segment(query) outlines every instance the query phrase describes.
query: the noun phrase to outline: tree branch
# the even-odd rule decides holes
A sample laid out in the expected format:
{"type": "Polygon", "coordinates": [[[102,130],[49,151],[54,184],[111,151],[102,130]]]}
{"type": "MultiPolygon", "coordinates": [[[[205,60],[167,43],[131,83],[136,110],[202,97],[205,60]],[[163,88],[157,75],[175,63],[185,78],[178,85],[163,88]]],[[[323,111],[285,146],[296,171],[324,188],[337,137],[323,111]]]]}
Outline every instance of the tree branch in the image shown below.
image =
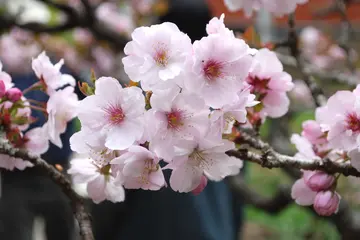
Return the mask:
{"type": "Polygon", "coordinates": [[[296,60],[297,65],[302,75],[302,78],[304,81],[308,86],[312,94],[314,101],[317,106],[321,106],[325,104],[326,102],[326,98],[324,94],[322,89],[317,85],[313,77],[304,71],[304,60],[301,55],[301,52],[299,48],[298,40],[298,36],[296,32],[294,14],[290,14],[288,22],[289,28],[288,41],[287,39],[289,49],[291,54],[296,60]]]}
{"type": "Polygon", "coordinates": [[[41,169],[45,173],[59,186],[71,202],[74,214],[78,222],[81,236],[83,240],[95,240],[92,232],[91,219],[90,215],[86,211],[83,198],[76,193],[72,188],[70,181],[61,173],[55,169],[55,168],[39,157],[31,156],[26,151],[17,149],[12,147],[4,138],[0,138],[0,154],[4,154],[15,158],[19,158],[30,162],[37,168],[41,169]]]}

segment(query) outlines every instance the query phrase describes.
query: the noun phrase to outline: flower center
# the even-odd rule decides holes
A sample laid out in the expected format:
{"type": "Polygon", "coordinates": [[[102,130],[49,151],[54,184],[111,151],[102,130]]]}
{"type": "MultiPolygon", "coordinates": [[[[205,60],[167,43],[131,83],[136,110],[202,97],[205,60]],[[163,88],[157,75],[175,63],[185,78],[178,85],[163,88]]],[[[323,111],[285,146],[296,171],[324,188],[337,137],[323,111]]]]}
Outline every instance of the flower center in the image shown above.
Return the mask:
{"type": "Polygon", "coordinates": [[[269,78],[267,79],[262,79],[255,76],[248,76],[246,79],[247,83],[251,86],[251,92],[254,93],[263,94],[267,92],[268,88],[268,84],[270,80],[269,78]]]}
{"type": "Polygon", "coordinates": [[[183,117],[181,111],[177,110],[173,110],[172,112],[166,114],[167,119],[168,123],[168,128],[175,129],[177,129],[183,125],[183,117]]]}
{"type": "Polygon", "coordinates": [[[346,122],[347,126],[345,127],[349,130],[352,130],[353,132],[360,133],[360,117],[355,113],[349,113],[348,115],[347,113],[346,122]]]}
{"type": "Polygon", "coordinates": [[[108,116],[108,118],[111,124],[117,125],[121,123],[124,120],[125,116],[125,115],[121,107],[119,106],[109,106],[105,111],[107,112],[108,116]]]}
{"type": "Polygon", "coordinates": [[[213,80],[222,76],[222,64],[214,60],[208,60],[203,66],[203,70],[205,77],[209,80],[213,80]]]}
{"type": "Polygon", "coordinates": [[[166,67],[169,61],[168,51],[166,45],[162,43],[159,43],[155,48],[155,56],[154,54],[153,58],[158,66],[162,67],[166,67]]]}
{"type": "Polygon", "coordinates": [[[144,165],[145,165],[142,173],[139,177],[138,175],[138,182],[144,184],[148,184],[149,182],[149,173],[150,175],[153,171],[154,172],[158,171],[159,167],[159,164],[155,164],[153,160],[154,159],[147,159],[145,160],[144,161],[144,165]]]}

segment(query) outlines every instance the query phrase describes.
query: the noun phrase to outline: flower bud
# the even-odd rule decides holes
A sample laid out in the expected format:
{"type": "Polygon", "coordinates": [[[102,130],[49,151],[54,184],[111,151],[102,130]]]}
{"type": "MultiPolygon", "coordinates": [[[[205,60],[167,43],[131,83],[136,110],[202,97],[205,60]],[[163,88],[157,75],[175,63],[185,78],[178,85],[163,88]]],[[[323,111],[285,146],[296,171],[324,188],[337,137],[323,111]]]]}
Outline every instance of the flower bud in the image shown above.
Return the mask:
{"type": "Polygon", "coordinates": [[[4,81],[0,80],[0,98],[1,98],[5,95],[6,91],[6,89],[4,81]]]}
{"type": "Polygon", "coordinates": [[[22,91],[20,89],[16,88],[11,88],[6,91],[6,96],[10,101],[15,102],[19,100],[22,96],[22,91]]]}
{"type": "Polygon", "coordinates": [[[335,180],[335,177],[324,172],[320,171],[315,171],[308,174],[304,174],[304,180],[307,186],[312,190],[316,192],[327,190],[332,186],[335,180]]]}
{"type": "Polygon", "coordinates": [[[322,216],[329,216],[337,212],[338,210],[339,205],[340,201],[340,196],[338,193],[330,191],[321,191],[320,193],[319,191],[315,197],[314,204],[314,208],[317,213],[322,216]]]}
{"type": "Polygon", "coordinates": [[[204,190],[206,186],[208,181],[206,177],[204,175],[201,177],[201,181],[199,185],[193,190],[192,189],[192,193],[195,195],[198,195],[204,190]]]}

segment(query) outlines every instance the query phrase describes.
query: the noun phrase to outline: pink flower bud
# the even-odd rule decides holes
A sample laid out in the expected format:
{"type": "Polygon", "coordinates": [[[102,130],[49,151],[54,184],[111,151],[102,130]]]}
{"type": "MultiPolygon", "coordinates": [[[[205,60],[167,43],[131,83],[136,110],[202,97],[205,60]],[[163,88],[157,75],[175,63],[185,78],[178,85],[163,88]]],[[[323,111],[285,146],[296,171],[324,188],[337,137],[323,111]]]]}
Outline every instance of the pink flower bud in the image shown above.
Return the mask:
{"type": "Polygon", "coordinates": [[[321,191],[320,193],[319,191],[315,197],[314,204],[314,208],[317,213],[322,216],[329,216],[335,213],[337,213],[340,201],[340,196],[338,193],[330,191],[321,191]]]}
{"type": "Polygon", "coordinates": [[[5,95],[6,91],[6,89],[4,81],[0,80],[0,98],[1,98],[5,95]]]}
{"type": "Polygon", "coordinates": [[[320,126],[316,121],[312,120],[308,120],[308,121],[303,122],[302,126],[303,128],[302,135],[307,139],[313,144],[319,144],[324,143],[326,142],[326,138],[325,138],[320,126]]]}
{"type": "Polygon", "coordinates": [[[308,174],[304,174],[304,180],[307,186],[312,190],[316,192],[327,190],[332,186],[335,180],[335,177],[324,172],[320,171],[315,171],[308,174]]]}
{"type": "Polygon", "coordinates": [[[201,177],[201,181],[199,185],[193,190],[192,189],[192,193],[195,195],[198,195],[204,190],[206,186],[208,181],[206,177],[204,175],[201,177]]]}
{"type": "Polygon", "coordinates": [[[22,96],[22,91],[20,89],[16,88],[11,88],[6,91],[6,96],[10,101],[15,102],[19,100],[22,96]]]}

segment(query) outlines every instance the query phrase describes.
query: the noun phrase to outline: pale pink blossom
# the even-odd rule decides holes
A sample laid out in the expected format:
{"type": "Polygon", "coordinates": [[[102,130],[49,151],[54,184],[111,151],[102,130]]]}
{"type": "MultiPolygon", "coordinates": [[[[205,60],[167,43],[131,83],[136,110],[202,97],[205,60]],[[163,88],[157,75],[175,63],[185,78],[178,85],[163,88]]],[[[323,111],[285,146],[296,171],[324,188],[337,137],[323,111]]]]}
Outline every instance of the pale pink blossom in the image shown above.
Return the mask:
{"type": "Polygon", "coordinates": [[[143,136],[144,126],[143,120],[145,109],[145,99],[140,88],[134,87],[123,88],[116,79],[108,77],[102,77],[97,80],[95,84],[96,88],[95,95],[89,96],[80,102],[78,110],[78,117],[81,122],[82,126],[90,130],[92,133],[100,135],[105,135],[106,141],[105,146],[112,149],[123,150],[131,146],[136,141],[140,140],[143,136]]]}
{"type": "Polygon", "coordinates": [[[96,203],[100,202],[107,199],[113,202],[119,202],[124,201],[125,195],[122,185],[122,181],[121,177],[115,169],[110,164],[112,160],[118,156],[119,152],[109,149],[104,145],[106,140],[105,136],[101,135],[94,135],[89,129],[84,128],[79,132],[75,133],[70,139],[70,145],[72,150],[84,155],[86,158],[79,158],[71,160],[71,166],[67,173],[72,175],[73,182],[76,184],[86,184],[89,197],[96,203]]]}
{"type": "Polygon", "coordinates": [[[329,146],[335,148],[339,148],[348,151],[353,149],[359,146],[360,142],[360,137],[359,139],[360,131],[360,97],[352,92],[348,91],[339,91],[332,95],[328,100],[326,105],[316,109],[316,118],[322,128],[323,131],[328,131],[327,135],[327,139],[329,142],[329,146]]]}
{"type": "Polygon", "coordinates": [[[313,120],[308,120],[304,122],[303,121],[302,126],[303,130],[301,134],[308,140],[313,144],[322,144],[327,142],[325,134],[321,129],[321,127],[319,123],[313,120]]]}
{"type": "Polygon", "coordinates": [[[306,85],[304,81],[300,80],[295,80],[293,81],[294,85],[293,89],[289,92],[289,94],[293,100],[294,101],[298,102],[300,104],[298,104],[293,107],[297,107],[302,110],[306,107],[307,108],[313,108],[314,106],[314,101],[313,101],[309,87],[306,85]]]}
{"type": "Polygon", "coordinates": [[[171,80],[178,76],[185,68],[185,64],[187,59],[191,54],[192,47],[190,38],[185,34],[181,32],[175,24],[167,22],[161,24],[148,27],[140,27],[134,30],[132,34],[132,40],[125,47],[124,51],[127,56],[123,58],[124,69],[132,81],[139,82],[141,79],[141,85],[144,90],[152,90],[159,83],[171,80]]]}
{"type": "Polygon", "coordinates": [[[251,94],[249,89],[244,89],[238,93],[238,98],[235,102],[226,105],[219,109],[215,109],[211,114],[211,120],[218,123],[220,126],[221,133],[229,134],[232,130],[233,125],[236,121],[240,123],[245,123],[247,120],[246,116],[247,116],[247,108],[252,107],[259,103],[258,101],[255,101],[255,95],[251,94]]]}
{"type": "Polygon", "coordinates": [[[12,102],[16,102],[16,101],[20,100],[23,95],[21,90],[15,87],[11,88],[6,91],[6,98],[12,102]]]}
{"type": "Polygon", "coordinates": [[[333,185],[335,181],[335,177],[324,172],[320,171],[313,171],[303,176],[305,182],[308,187],[312,190],[316,192],[320,191],[327,190],[333,185]]]}
{"type": "Polygon", "coordinates": [[[42,127],[38,127],[30,130],[26,132],[25,137],[26,140],[25,145],[25,149],[30,153],[36,155],[40,155],[48,151],[49,145],[49,140],[46,131],[46,129],[42,127]]]}
{"type": "Polygon", "coordinates": [[[0,168],[3,168],[7,170],[14,170],[15,168],[21,170],[23,170],[28,167],[32,167],[34,165],[28,161],[25,161],[19,158],[15,158],[8,155],[2,154],[0,154],[0,168]]]}
{"type": "Polygon", "coordinates": [[[192,194],[197,195],[198,195],[204,190],[207,185],[208,179],[207,180],[206,176],[203,175],[201,178],[200,184],[193,190],[192,189],[192,194]]]}
{"type": "Polygon", "coordinates": [[[315,160],[322,160],[316,154],[314,150],[313,146],[310,141],[306,138],[297,134],[293,134],[291,138],[291,141],[295,146],[298,151],[298,153],[294,156],[304,161],[309,161],[311,162],[315,160]]]}
{"type": "Polygon", "coordinates": [[[225,26],[224,21],[225,15],[223,14],[218,18],[216,17],[212,18],[206,26],[206,31],[208,35],[215,34],[219,34],[225,36],[231,37],[235,37],[234,32],[229,29],[225,26]]]}
{"type": "Polygon", "coordinates": [[[123,181],[124,187],[128,189],[140,189],[149,190],[158,190],[165,185],[165,181],[163,173],[161,168],[159,164],[159,158],[155,154],[143,147],[134,145],[129,148],[126,153],[123,154],[119,157],[112,160],[111,164],[120,165],[119,171],[121,172],[123,181]]]}
{"type": "Polygon", "coordinates": [[[259,50],[255,56],[250,72],[246,80],[247,83],[250,87],[252,93],[256,94],[263,105],[262,114],[275,118],[283,116],[288,110],[290,102],[286,94],[286,92],[290,91],[293,87],[292,77],[287,73],[283,71],[283,66],[277,57],[275,53],[265,48],[259,50]]]}
{"type": "Polygon", "coordinates": [[[132,30],[133,31],[135,27],[135,23],[131,15],[132,14],[128,14],[125,12],[121,12],[116,3],[106,2],[104,2],[99,5],[96,9],[96,15],[100,21],[104,22],[104,23],[118,32],[124,34],[130,34],[132,30]]]}
{"type": "Polygon", "coordinates": [[[198,187],[202,180],[202,176],[204,175],[211,180],[215,181],[219,181],[227,176],[237,174],[242,166],[241,160],[230,157],[224,152],[235,148],[235,144],[227,140],[206,137],[193,141],[182,142],[183,148],[179,148],[176,157],[165,168],[173,169],[170,179],[170,186],[174,191],[183,192],[190,192],[198,187]]]}
{"type": "Polygon", "coordinates": [[[124,201],[125,197],[125,192],[123,188],[116,177],[110,171],[108,165],[103,166],[99,165],[91,159],[85,158],[81,158],[77,159],[74,159],[70,161],[71,166],[68,172],[72,177],[74,183],[77,184],[87,183],[87,191],[88,195],[95,203],[99,203],[107,199],[113,202],[120,202],[124,201]]]}
{"type": "Polygon", "coordinates": [[[44,126],[47,132],[49,138],[52,143],[61,148],[62,144],[60,137],[60,135],[66,131],[67,123],[73,119],[77,115],[76,110],[78,103],[78,98],[74,91],[74,87],[69,86],[64,89],[57,91],[51,95],[47,103],[47,107],[48,119],[44,126]]]}
{"type": "Polygon", "coordinates": [[[313,205],[316,194],[316,192],[311,190],[306,184],[303,178],[301,178],[297,180],[292,187],[291,195],[293,199],[294,199],[296,203],[302,206],[308,206],[313,205]]]}
{"type": "Polygon", "coordinates": [[[6,92],[6,89],[5,84],[3,80],[0,80],[0,98],[4,97],[6,92]]]}
{"type": "Polygon", "coordinates": [[[53,65],[48,57],[44,51],[38,57],[32,60],[32,67],[36,75],[42,84],[44,84],[46,91],[49,95],[53,94],[56,90],[66,85],[75,86],[75,79],[70,75],[60,73],[60,69],[64,63],[62,58],[57,64],[53,65]]]}
{"type": "Polygon", "coordinates": [[[5,90],[7,90],[13,87],[15,85],[12,83],[12,79],[11,76],[7,73],[3,71],[2,71],[3,66],[1,60],[0,62],[0,79],[3,83],[5,86],[5,90]]]}
{"type": "Polygon", "coordinates": [[[248,74],[252,61],[252,57],[248,54],[249,46],[241,39],[227,37],[217,34],[212,34],[194,43],[193,47],[194,51],[192,71],[192,75],[184,79],[185,88],[189,91],[196,93],[204,99],[206,104],[213,108],[220,108],[227,104],[234,102],[238,99],[237,93],[242,89],[244,81],[248,74]]]}
{"type": "Polygon", "coordinates": [[[190,94],[183,91],[180,93],[178,86],[170,89],[161,91],[154,92],[150,100],[151,106],[152,107],[146,114],[147,120],[148,135],[150,142],[150,150],[154,151],[158,156],[167,160],[171,160],[174,152],[174,148],[178,140],[187,139],[193,139],[195,136],[198,137],[204,136],[209,126],[209,117],[210,111],[202,99],[193,94],[190,94]]]}
{"type": "Polygon", "coordinates": [[[31,67],[28,62],[31,62],[32,57],[39,54],[41,50],[40,46],[36,43],[32,34],[21,29],[17,28],[13,28],[9,33],[3,34],[0,38],[0,58],[3,62],[9,72],[20,74],[26,74],[31,72],[31,67]]]}
{"type": "Polygon", "coordinates": [[[317,193],[315,198],[314,201],[314,208],[317,213],[322,216],[329,216],[335,213],[337,213],[339,207],[341,196],[337,193],[329,190],[327,191],[322,191],[317,193]]]}

